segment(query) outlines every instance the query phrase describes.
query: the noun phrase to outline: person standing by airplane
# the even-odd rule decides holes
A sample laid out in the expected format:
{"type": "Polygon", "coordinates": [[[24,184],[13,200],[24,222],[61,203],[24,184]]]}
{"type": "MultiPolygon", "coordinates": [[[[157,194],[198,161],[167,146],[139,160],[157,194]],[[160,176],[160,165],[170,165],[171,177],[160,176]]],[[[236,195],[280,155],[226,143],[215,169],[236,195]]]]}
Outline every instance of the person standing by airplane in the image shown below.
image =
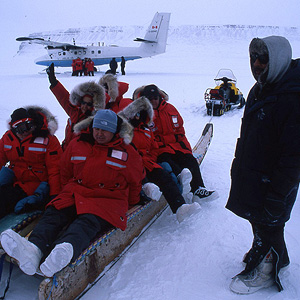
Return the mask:
{"type": "Polygon", "coordinates": [[[118,66],[117,62],[115,58],[111,58],[113,59],[111,60],[109,66],[110,64],[110,67],[111,73],[115,75],[116,73],[116,69],[117,71],[118,66]]]}
{"type": "Polygon", "coordinates": [[[121,71],[122,75],[125,75],[125,66],[126,62],[124,56],[121,57],[121,62],[120,67],[121,65],[121,71]]]}
{"type": "Polygon", "coordinates": [[[79,56],[75,61],[76,73],[76,75],[77,77],[80,73],[80,76],[82,76],[83,70],[83,63],[81,58],[80,60],[79,56]]]}
{"type": "Polygon", "coordinates": [[[86,62],[86,64],[87,72],[88,76],[94,76],[94,63],[91,59],[90,57],[86,62]]]}
{"type": "Polygon", "coordinates": [[[47,68],[47,72],[50,84],[50,89],[55,96],[58,101],[69,117],[66,127],[65,132],[65,137],[61,147],[65,150],[70,141],[77,135],[73,129],[74,125],[80,121],[90,116],[95,114],[97,110],[105,108],[105,103],[106,99],[105,92],[104,88],[98,84],[94,82],[86,82],[78,85],[69,93],[65,88],[56,78],[54,71],[54,65],[53,63],[47,68]]]}

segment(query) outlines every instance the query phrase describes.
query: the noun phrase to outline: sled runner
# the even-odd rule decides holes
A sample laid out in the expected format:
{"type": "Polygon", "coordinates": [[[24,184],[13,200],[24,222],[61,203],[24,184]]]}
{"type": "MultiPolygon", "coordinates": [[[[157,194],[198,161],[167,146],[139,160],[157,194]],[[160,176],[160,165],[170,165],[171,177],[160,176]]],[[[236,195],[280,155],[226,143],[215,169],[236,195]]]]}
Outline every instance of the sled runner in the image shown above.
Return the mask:
{"type": "Polygon", "coordinates": [[[204,157],[211,142],[213,135],[213,124],[208,122],[203,130],[202,134],[198,141],[192,150],[193,152],[193,154],[197,161],[199,165],[199,167],[201,163],[204,158],[204,157]]]}

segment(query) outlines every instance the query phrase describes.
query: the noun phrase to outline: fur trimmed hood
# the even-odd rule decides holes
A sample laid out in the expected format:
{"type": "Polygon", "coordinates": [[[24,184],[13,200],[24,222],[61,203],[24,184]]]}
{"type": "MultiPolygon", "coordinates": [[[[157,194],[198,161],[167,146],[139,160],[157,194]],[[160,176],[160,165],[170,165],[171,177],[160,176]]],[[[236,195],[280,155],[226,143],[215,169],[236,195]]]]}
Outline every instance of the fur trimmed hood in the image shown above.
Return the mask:
{"type": "Polygon", "coordinates": [[[116,76],[115,76],[112,74],[107,74],[102,77],[101,77],[99,81],[99,85],[103,87],[104,87],[106,84],[108,89],[107,94],[108,94],[110,98],[109,102],[115,102],[117,98],[119,95],[119,85],[116,76]]]}
{"type": "Polygon", "coordinates": [[[118,115],[128,120],[133,119],[135,115],[139,112],[143,111],[143,110],[147,112],[147,115],[149,120],[148,123],[147,121],[148,125],[152,123],[153,119],[154,111],[153,113],[153,108],[150,102],[146,97],[143,96],[137,99],[133,102],[125,107],[122,111],[118,113],[118,115]]]}
{"type": "MultiPolygon", "coordinates": [[[[117,132],[121,138],[123,138],[125,144],[130,144],[132,140],[133,136],[133,126],[123,117],[118,115],[118,130],[117,132]]],[[[82,131],[87,129],[92,124],[94,117],[95,116],[89,116],[89,117],[74,125],[74,131],[77,135],[78,134],[82,131]]]]}
{"type": "MultiPolygon", "coordinates": [[[[45,130],[47,129],[51,135],[54,135],[58,128],[58,121],[56,117],[47,109],[43,107],[32,105],[28,106],[24,106],[23,108],[27,110],[29,114],[34,121],[39,130],[45,130]]],[[[8,125],[9,129],[11,129],[10,121],[9,120],[8,125]]]]}
{"type": "Polygon", "coordinates": [[[92,81],[88,82],[86,82],[78,85],[74,87],[70,94],[70,102],[74,105],[78,106],[83,96],[87,95],[87,94],[92,96],[93,97],[93,101],[94,111],[96,111],[100,109],[104,109],[106,104],[106,100],[105,91],[103,87],[96,83],[92,81]]]}
{"type": "MultiPolygon", "coordinates": [[[[146,85],[145,85],[143,86],[142,86],[136,89],[133,93],[132,99],[135,100],[136,100],[140,97],[143,96],[143,91],[146,85]]],[[[169,99],[168,94],[162,90],[158,88],[159,93],[162,98],[166,101],[170,100],[169,99]]]]}

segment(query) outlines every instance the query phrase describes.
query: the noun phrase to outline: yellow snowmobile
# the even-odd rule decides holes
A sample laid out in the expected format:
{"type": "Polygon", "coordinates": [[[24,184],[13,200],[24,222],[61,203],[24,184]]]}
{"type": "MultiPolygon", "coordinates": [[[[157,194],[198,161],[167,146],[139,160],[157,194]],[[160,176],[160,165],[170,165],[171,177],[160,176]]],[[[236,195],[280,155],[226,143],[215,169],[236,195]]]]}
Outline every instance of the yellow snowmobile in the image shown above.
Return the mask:
{"type": "Polygon", "coordinates": [[[206,104],[207,112],[208,115],[219,116],[223,115],[225,111],[229,111],[232,108],[242,108],[245,104],[245,100],[242,93],[240,91],[236,86],[236,79],[233,73],[230,69],[220,69],[215,79],[215,81],[217,86],[214,88],[208,88],[205,92],[204,96],[206,104]]]}

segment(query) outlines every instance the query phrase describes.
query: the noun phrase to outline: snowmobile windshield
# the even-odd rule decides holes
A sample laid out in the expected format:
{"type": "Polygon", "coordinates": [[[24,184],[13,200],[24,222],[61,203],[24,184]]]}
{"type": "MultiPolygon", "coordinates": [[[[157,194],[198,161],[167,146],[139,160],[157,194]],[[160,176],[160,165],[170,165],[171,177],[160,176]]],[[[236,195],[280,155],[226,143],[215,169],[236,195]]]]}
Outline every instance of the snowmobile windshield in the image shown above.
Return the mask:
{"type": "Polygon", "coordinates": [[[232,82],[236,82],[236,78],[233,73],[231,69],[220,69],[217,74],[214,80],[215,80],[216,85],[220,85],[225,82],[223,81],[232,82]]]}

